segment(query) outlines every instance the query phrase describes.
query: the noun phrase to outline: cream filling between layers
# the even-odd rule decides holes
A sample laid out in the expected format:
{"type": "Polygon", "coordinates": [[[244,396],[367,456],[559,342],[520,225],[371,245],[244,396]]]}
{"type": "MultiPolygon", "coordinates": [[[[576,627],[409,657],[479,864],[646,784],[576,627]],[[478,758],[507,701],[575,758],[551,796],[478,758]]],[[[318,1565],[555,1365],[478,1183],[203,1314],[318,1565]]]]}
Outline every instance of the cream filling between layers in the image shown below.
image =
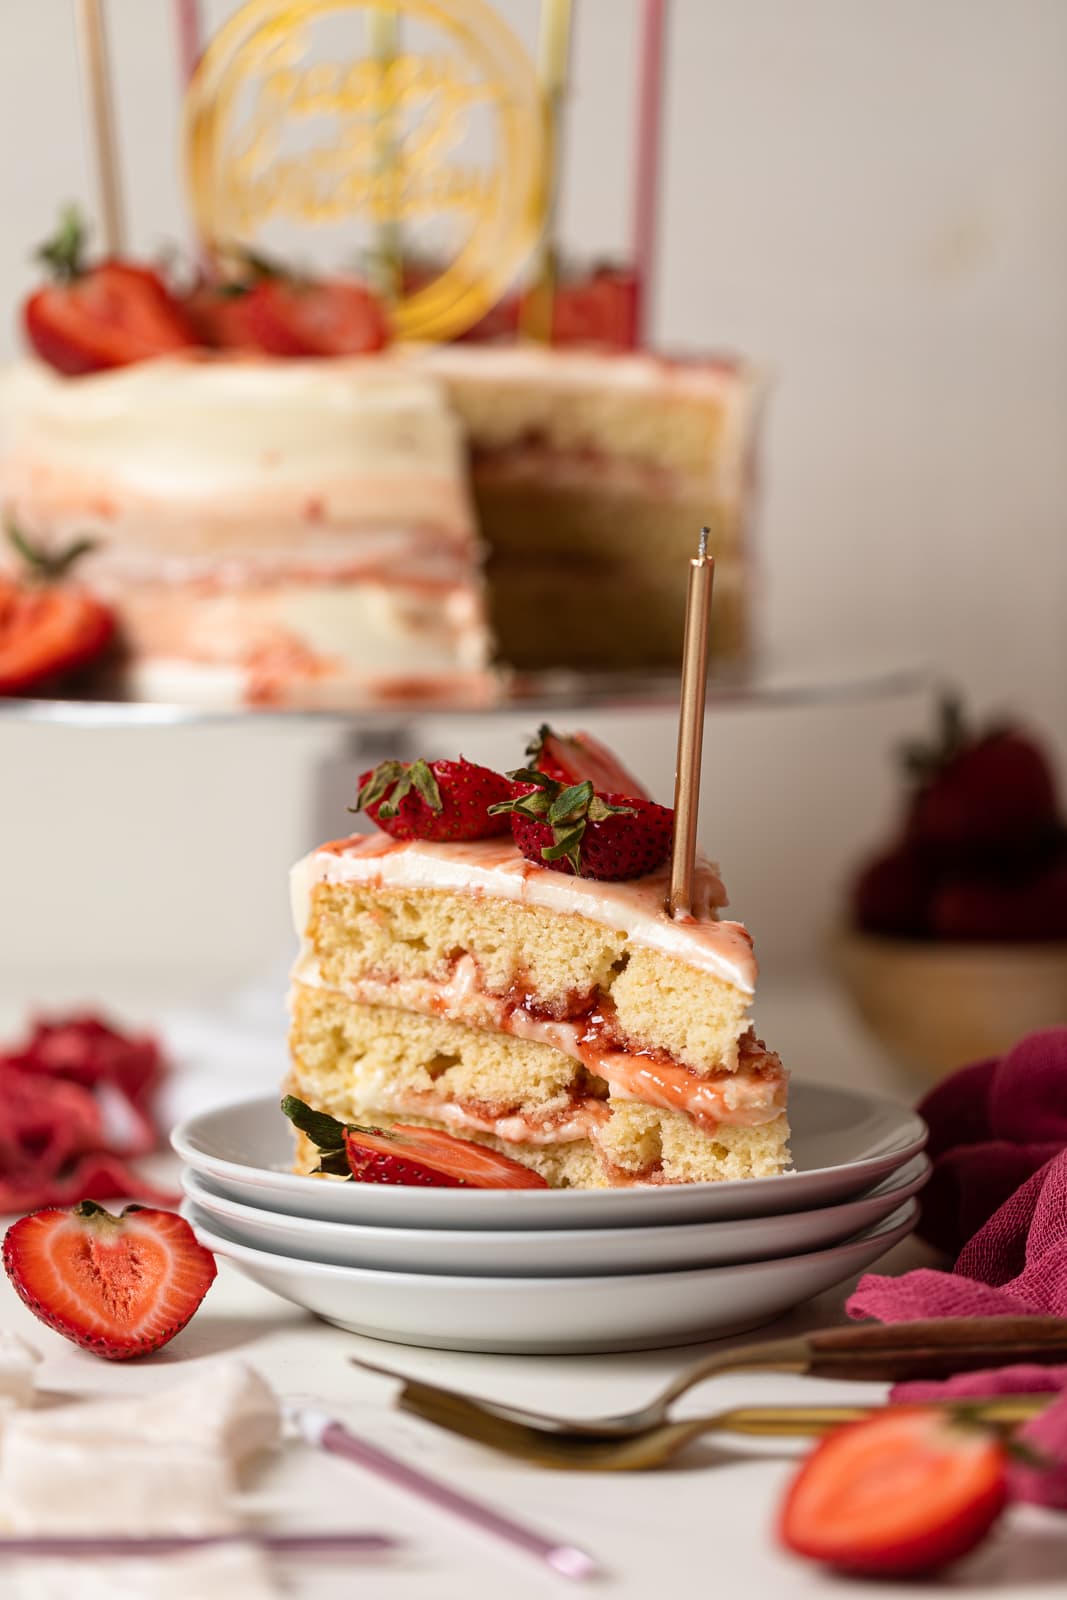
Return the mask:
{"type": "Polygon", "coordinates": [[[750,936],[741,923],[717,920],[715,911],[727,901],[717,866],[700,857],[696,864],[692,916],[672,920],[664,909],[669,877],[668,865],[640,879],[613,883],[573,877],[528,862],[507,837],[442,845],[419,840],[404,843],[378,832],[336,841],[311,852],[291,869],[291,889],[294,926],[305,940],[301,960],[306,953],[312,887],[319,883],[369,885],[376,888],[433,889],[495,897],[563,914],[582,916],[625,934],[629,943],[658,951],[730,983],[749,996],[754,993],[757,969],[750,936]]]}

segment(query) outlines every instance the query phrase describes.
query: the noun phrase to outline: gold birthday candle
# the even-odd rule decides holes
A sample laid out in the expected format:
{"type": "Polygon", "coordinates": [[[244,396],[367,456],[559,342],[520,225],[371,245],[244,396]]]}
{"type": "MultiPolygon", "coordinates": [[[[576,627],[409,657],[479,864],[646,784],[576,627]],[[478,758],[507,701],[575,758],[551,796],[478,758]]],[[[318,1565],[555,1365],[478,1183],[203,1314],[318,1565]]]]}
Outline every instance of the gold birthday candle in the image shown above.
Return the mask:
{"type": "Polygon", "coordinates": [[[697,556],[690,561],[683,650],[673,832],[669,888],[666,909],[673,918],[691,916],[708,665],[709,632],[715,559],[708,552],[709,528],[701,528],[697,556]]]}

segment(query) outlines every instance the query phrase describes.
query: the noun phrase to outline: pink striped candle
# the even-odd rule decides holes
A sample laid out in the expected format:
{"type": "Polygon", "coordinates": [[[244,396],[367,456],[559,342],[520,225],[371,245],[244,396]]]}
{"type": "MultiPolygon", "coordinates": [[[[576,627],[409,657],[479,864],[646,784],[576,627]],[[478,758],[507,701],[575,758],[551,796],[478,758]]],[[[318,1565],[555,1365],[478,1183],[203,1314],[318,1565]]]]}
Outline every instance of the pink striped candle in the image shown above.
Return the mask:
{"type": "Polygon", "coordinates": [[[180,69],[183,90],[188,86],[197,66],[202,52],[201,37],[201,24],[199,0],[175,0],[175,19],[178,36],[180,69]]]}
{"type": "Polygon", "coordinates": [[[644,0],[639,63],[637,138],[635,156],[632,257],[636,279],[634,329],[634,343],[639,347],[647,341],[649,308],[651,303],[657,257],[657,236],[661,134],[667,0],[644,0]]]}

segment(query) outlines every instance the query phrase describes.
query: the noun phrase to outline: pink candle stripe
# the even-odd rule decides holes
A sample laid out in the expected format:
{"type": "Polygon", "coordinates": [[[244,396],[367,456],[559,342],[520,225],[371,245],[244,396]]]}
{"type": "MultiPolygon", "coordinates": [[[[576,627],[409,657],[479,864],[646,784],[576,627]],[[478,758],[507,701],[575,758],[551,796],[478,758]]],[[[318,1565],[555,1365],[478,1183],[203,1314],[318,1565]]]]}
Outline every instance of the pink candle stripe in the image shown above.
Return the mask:
{"type": "Polygon", "coordinates": [[[202,50],[201,41],[201,24],[199,0],[175,0],[175,18],[178,37],[182,91],[188,86],[199,61],[202,50]]]}
{"type": "Polygon", "coordinates": [[[647,342],[649,309],[651,304],[657,260],[657,233],[659,198],[659,177],[667,0],[645,0],[642,23],[639,63],[637,135],[635,157],[632,257],[636,276],[635,342],[639,347],[647,342]]]}

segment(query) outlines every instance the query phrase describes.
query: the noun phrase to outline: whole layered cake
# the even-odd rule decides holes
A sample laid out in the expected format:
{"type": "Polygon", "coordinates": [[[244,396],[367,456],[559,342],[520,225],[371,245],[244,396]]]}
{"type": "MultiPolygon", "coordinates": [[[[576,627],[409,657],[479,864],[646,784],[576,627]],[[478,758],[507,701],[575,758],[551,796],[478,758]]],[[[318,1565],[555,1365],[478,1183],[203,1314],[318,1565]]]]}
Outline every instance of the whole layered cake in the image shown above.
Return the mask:
{"type": "MultiPolygon", "coordinates": [[[[672,817],[606,754],[584,738],[563,741],[544,729],[527,767],[505,777],[462,761],[387,767],[364,779],[359,802],[383,830],[326,843],[293,868],[293,907],[301,951],[293,973],[290,1094],[314,1110],[361,1129],[430,1128],[502,1153],[556,1187],[711,1181],[773,1175],[788,1165],[785,1071],[754,1033],[749,1016],[757,976],[751,938],[742,924],[719,917],[726,899],[717,867],[698,861],[692,915],[675,920],[665,910],[672,817]]],[[[299,1168],[313,1170],[317,1159],[313,1141],[301,1135],[299,1168]]]]}
{"type": "MultiPolygon", "coordinates": [[[[481,705],[494,699],[510,670],[674,667],[678,659],[685,562],[696,528],[707,523],[718,565],[715,649],[721,661],[739,661],[748,647],[747,509],[752,465],[756,382],[747,366],[731,359],[677,362],[605,348],[479,343],[435,347],[390,344],[386,311],[356,282],[294,279],[254,258],[239,277],[177,295],[158,271],[122,261],[86,262],[83,234],[71,223],[42,253],[58,279],[29,298],[23,320],[35,354],[0,373],[0,512],[36,556],[35,576],[64,569],[72,540],[83,548],[76,579],[114,613],[107,680],[128,696],[202,704],[340,708],[409,703],[481,705]]],[[[0,549],[0,584],[20,579],[20,556],[0,549]]]]}

